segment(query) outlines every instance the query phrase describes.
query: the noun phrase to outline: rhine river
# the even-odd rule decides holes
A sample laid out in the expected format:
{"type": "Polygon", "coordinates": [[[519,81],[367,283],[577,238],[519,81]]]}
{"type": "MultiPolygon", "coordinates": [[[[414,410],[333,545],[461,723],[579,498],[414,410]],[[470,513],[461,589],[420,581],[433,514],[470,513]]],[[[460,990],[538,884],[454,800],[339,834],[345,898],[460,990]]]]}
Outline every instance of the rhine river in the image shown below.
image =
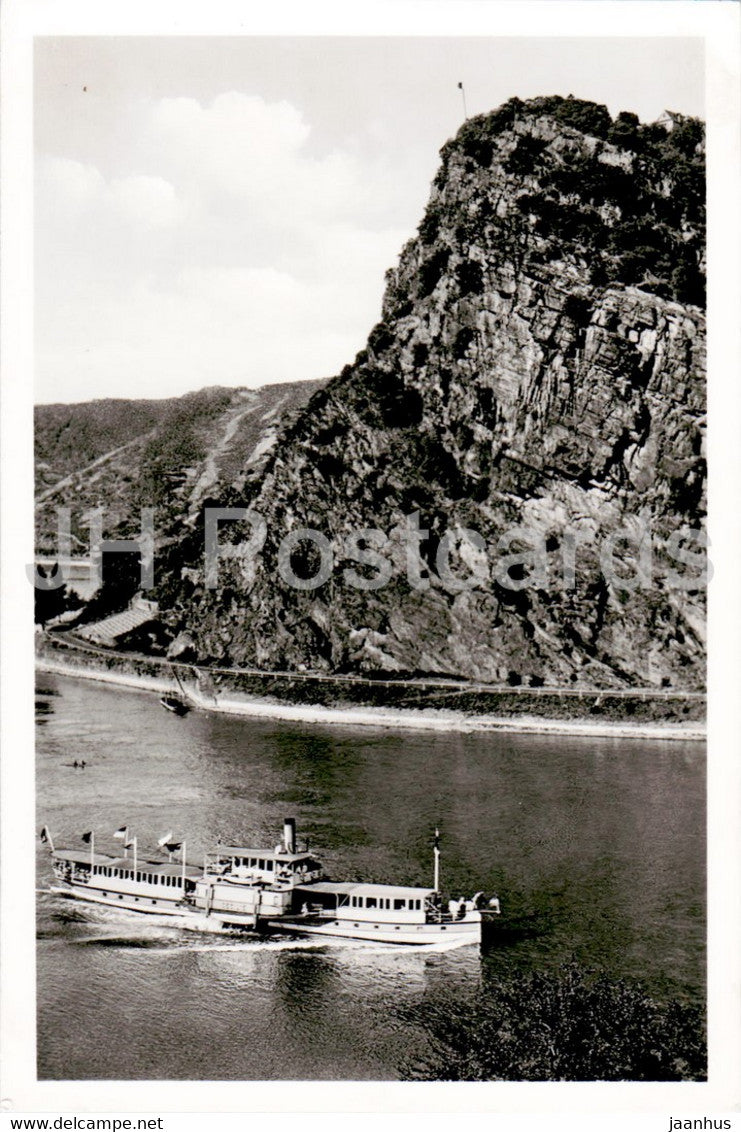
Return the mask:
{"type": "Polygon", "coordinates": [[[41,673],[37,687],[37,816],[60,845],[83,848],[79,835],[93,828],[101,853],[120,845],[111,833],[126,824],[145,856],[167,830],[186,840],[189,863],[198,863],[217,840],[275,845],[285,816],[292,815],[333,878],[432,886],[432,831],[440,826],[443,889],[453,895],[498,892],[504,914],[486,945],[441,952],[280,938],[261,940],[186,931],[156,920],[65,900],[47,893],[51,870],[44,846],[38,852],[38,1071],[40,1079],[345,1080],[396,1079],[427,1040],[413,1013],[420,1002],[449,1003],[483,979],[495,996],[497,980],[522,972],[551,971],[574,958],[586,967],[640,982],[656,997],[703,1001],[705,977],[705,755],[702,743],[507,734],[397,731],[260,721],[193,712],[181,719],[164,711],[154,695],[41,673]]]}

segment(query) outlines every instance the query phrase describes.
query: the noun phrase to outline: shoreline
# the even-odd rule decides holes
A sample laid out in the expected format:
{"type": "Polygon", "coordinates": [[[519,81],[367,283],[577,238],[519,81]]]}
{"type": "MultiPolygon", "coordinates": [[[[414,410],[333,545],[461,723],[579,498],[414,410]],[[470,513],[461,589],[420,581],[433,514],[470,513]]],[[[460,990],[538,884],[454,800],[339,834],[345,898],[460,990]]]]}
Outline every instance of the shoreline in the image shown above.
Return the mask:
{"type": "MultiPolygon", "coordinates": [[[[600,722],[521,715],[513,717],[482,713],[478,714],[438,708],[417,709],[396,707],[392,709],[358,705],[335,707],[318,704],[290,704],[256,696],[209,699],[189,689],[184,697],[194,708],[214,713],[272,720],[399,729],[470,732],[512,732],[628,739],[676,740],[706,742],[706,727],[704,723],[600,722]]],[[[99,682],[157,694],[180,692],[173,682],[151,676],[67,664],[44,656],[36,656],[36,671],[99,682]]]]}

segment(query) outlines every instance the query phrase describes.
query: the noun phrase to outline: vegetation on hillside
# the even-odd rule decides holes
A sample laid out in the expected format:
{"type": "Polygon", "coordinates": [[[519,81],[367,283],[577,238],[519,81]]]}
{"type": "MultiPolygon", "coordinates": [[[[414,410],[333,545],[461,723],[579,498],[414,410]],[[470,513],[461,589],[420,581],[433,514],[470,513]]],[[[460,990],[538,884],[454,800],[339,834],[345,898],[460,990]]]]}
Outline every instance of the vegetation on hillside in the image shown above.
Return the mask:
{"type": "MultiPolygon", "coordinates": [[[[670,112],[660,123],[641,124],[636,115],[623,111],[613,120],[606,107],[578,99],[553,96],[523,102],[514,97],[493,113],[470,118],[441,152],[442,165],[435,184],[443,188],[453,156],[462,152],[471,173],[492,167],[502,134],[515,128],[519,136],[515,146],[502,161],[503,170],[518,182],[516,206],[521,216],[510,210],[505,217],[490,215],[490,202],[484,198],[474,225],[486,221],[497,230],[497,238],[511,259],[525,246],[531,262],[550,261],[568,256],[588,261],[591,282],[596,285],[628,284],[679,302],[704,307],[705,187],[704,127],[701,121],[670,112]],[[593,140],[588,146],[559,144],[556,151],[545,138],[527,132],[528,126],[546,117],[593,140]],[[616,157],[604,159],[607,150],[616,157]]],[[[438,246],[420,270],[421,295],[427,294],[438,276],[445,249],[438,246]]],[[[433,202],[418,231],[423,246],[433,243],[441,227],[440,202],[433,202]]]]}
{"type": "Polygon", "coordinates": [[[47,404],[36,406],[34,413],[34,440],[37,469],[37,489],[52,483],[64,476],[79,470],[105,454],[125,444],[153,428],[165,415],[174,402],[170,400],[132,400],[102,399],[79,404],[47,404]]]}
{"type": "Polygon", "coordinates": [[[168,408],[156,433],[144,447],[138,482],[138,496],[142,506],[156,506],[163,503],[172,493],[172,482],[168,477],[180,475],[201,462],[207,454],[209,441],[207,437],[209,425],[233,402],[234,390],[216,387],[188,394],[174,401],[168,408]]]}
{"type": "Polygon", "coordinates": [[[538,973],[512,975],[443,1005],[424,1001],[411,1012],[414,1020],[425,1028],[431,1042],[427,1056],[404,1067],[407,1079],[470,1081],[500,1080],[517,1081],[670,1081],[703,1080],[707,1077],[704,1017],[699,1007],[679,1002],[659,1004],[638,984],[586,971],[574,963],[554,974],[538,973]]]}

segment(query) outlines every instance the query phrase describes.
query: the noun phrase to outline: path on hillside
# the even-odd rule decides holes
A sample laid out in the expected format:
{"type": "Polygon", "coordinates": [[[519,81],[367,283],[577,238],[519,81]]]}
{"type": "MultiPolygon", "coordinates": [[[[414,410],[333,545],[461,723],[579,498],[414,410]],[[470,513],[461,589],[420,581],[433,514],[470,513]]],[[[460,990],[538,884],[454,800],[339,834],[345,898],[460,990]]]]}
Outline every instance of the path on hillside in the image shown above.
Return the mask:
{"type": "Polygon", "coordinates": [[[35,507],[37,507],[59,491],[72,485],[75,479],[92,471],[145,439],[151,438],[156,430],[150,430],[149,432],[143,433],[126,443],[100,456],[87,466],[76,470],[58,481],[51,487],[42,492],[35,499],[35,507]]]}

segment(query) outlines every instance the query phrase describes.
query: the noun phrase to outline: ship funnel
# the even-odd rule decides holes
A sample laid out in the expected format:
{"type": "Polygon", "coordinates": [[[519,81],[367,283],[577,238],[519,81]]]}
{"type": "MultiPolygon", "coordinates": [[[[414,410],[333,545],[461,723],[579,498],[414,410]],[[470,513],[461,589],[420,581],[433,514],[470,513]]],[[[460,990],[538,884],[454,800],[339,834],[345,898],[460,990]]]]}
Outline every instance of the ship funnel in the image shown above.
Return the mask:
{"type": "Polygon", "coordinates": [[[292,854],[296,852],[296,822],[294,818],[286,818],[284,821],[284,834],[283,832],[285,851],[292,854]]]}

